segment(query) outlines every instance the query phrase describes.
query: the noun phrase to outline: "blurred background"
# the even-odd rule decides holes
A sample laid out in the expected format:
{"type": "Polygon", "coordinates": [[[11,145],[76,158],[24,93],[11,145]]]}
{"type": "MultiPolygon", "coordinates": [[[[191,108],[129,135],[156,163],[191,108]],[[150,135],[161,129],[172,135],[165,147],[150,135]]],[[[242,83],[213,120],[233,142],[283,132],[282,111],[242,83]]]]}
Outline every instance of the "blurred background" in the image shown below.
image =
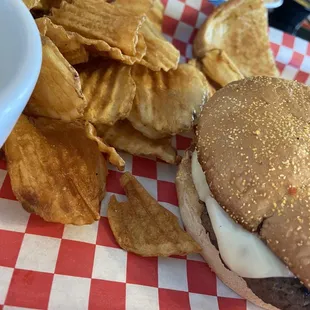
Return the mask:
{"type": "MultiPolygon", "coordinates": [[[[270,26],[281,30],[296,36],[298,36],[310,42],[310,0],[265,0],[265,4],[268,9],[269,13],[269,24],[270,26]]],[[[212,3],[217,6],[226,0],[208,0],[212,3]]]]}
{"type": "Polygon", "coordinates": [[[277,28],[286,32],[303,38],[310,41],[310,0],[284,0],[282,4],[277,9],[270,10],[269,17],[269,22],[270,26],[277,28]]]}

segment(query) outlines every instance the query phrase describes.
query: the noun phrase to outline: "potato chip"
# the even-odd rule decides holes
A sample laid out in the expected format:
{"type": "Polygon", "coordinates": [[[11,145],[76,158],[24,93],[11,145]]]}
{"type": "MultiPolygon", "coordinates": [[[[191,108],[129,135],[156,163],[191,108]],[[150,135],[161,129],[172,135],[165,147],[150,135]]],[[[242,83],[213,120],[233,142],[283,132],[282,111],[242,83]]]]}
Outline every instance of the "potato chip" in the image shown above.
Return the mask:
{"type": "Polygon", "coordinates": [[[89,103],[84,116],[85,119],[95,124],[101,124],[112,125],[118,120],[126,118],[129,114],[131,110],[135,94],[136,86],[131,75],[131,66],[125,65],[119,62],[111,60],[94,59],[93,63],[88,63],[79,70],[83,93],[89,103]]]}
{"type": "Polygon", "coordinates": [[[162,30],[162,25],[164,13],[164,6],[161,1],[162,0],[155,0],[153,5],[151,9],[147,12],[147,16],[154,26],[160,31],[162,30]]]}
{"type": "MultiPolygon", "coordinates": [[[[145,14],[150,11],[154,3],[154,0],[114,0],[109,2],[112,3],[110,4],[121,7],[126,10],[130,12],[134,15],[140,15],[145,14]]],[[[101,0],[91,0],[94,1],[103,1],[101,0]]],[[[110,1],[106,0],[106,3],[110,1]]]]}
{"type": "Polygon", "coordinates": [[[129,121],[126,120],[117,122],[113,127],[101,126],[97,127],[99,136],[108,144],[114,147],[119,150],[125,151],[133,155],[151,156],[155,156],[166,162],[171,164],[175,164],[179,162],[179,158],[176,153],[176,150],[172,147],[171,143],[171,139],[167,139],[153,140],[146,137],[138,131],[132,127],[129,121]]]}
{"type": "Polygon", "coordinates": [[[64,27],[67,32],[75,34],[80,42],[89,49],[96,54],[119,60],[128,64],[132,64],[137,61],[142,59],[146,52],[146,47],[143,36],[138,33],[145,19],[145,15],[134,15],[125,8],[101,1],[95,0],[72,0],[72,3],[62,2],[59,9],[53,8],[50,18],[54,24],[60,25],[64,27]]]}
{"type": "MultiPolygon", "coordinates": [[[[203,71],[203,66],[201,62],[197,59],[190,59],[188,62],[189,65],[192,65],[200,71],[204,73],[205,74],[203,71]]],[[[207,76],[205,75],[206,76],[207,84],[208,88],[209,98],[217,91],[211,83],[207,76]]]]}
{"type": "Polygon", "coordinates": [[[51,22],[47,17],[41,17],[43,18],[39,18],[35,20],[37,26],[39,31],[42,36],[48,36],[46,35],[47,29],[47,23],[48,21],[51,22]]]}
{"type": "Polygon", "coordinates": [[[245,77],[258,75],[279,76],[279,73],[277,69],[269,43],[268,30],[268,15],[263,1],[259,0],[231,0],[216,8],[199,30],[193,44],[193,49],[195,56],[200,58],[204,56],[207,51],[214,49],[220,49],[225,51],[229,57],[245,77]]]}
{"type": "Polygon", "coordinates": [[[82,92],[78,73],[67,61],[61,54],[52,41],[46,37],[42,37],[43,60],[40,75],[32,95],[25,110],[25,114],[32,116],[42,116],[69,121],[74,120],[83,116],[84,110],[87,104],[86,100],[82,92]]]}
{"type": "Polygon", "coordinates": [[[142,60],[138,61],[141,64],[155,71],[163,70],[168,71],[171,69],[176,69],[178,65],[180,56],[180,52],[168,41],[164,37],[161,33],[147,17],[141,28],[141,33],[143,34],[147,48],[146,53],[142,60]]]}
{"type": "Polygon", "coordinates": [[[53,7],[59,7],[60,4],[62,0],[23,0],[23,1],[26,5],[28,9],[33,9],[32,12],[32,13],[35,11],[44,11],[48,14],[48,10],[53,7]]]}
{"type": "Polygon", "coordinates": [[[43,2],[43,7],[49,10],[50,9],[53,7],[59,8],[62,1],[63,0],[41,0],[42,4],[43,2]]]}
{"type": "MultiPolygon", "coordinates": [[[[139,63],[155,71],[163,70],[167,71],[171,69],[176,69],[179,61],[180,55],[179,51],[169,42],[165,39],[161,33],[161,23],[162,25],[164,7],[160,0],[145,0],[141,1],[131,0],[115,0],[112,5],[118,5],[131,11],[132,13],[137,15],[147,13],[147,18],[141,28],[141,32],[143,35],[147,47],[146,54],[139,63]]],[[[92,0],[95,1],[99,0],[92,0]]]]}
{"type": "MultiPolygon", "coordinates": [[[[161,1],[162,0],[138,0],[140,1],[134,0],[115,0],[110,4],[120,6],[126,9],[135,15],[146,14],[149,19],[157,29],[161,31],[162,20],[163,20],[164,7],[161,1]]],[[[94,1],[103,1],[101,0],[91,0],[94,1]]],[[[108,2],[107,0],[105,1],[108,2]]]]}
{"type": "Polygon", "coordinates": [[[23,0],[24,4],[26,5],[29,10],[39,5],[40,5],[40,0],[23,0]]]}
{"type": "Polygon", "coordinates": [[[212,49],[214,50],[209,50],[201,60],[202,64],[202,70],[205,74],[205,75],[218,84],[223,87],[229,83],[238,80],[243,79],[244,77],[237,67],[231,60],[228,56],[225,51],[217,49],[212,49]]]}
{"type": "Polygon", "coordinates": [[[192,128],[193,120],[199,117],[202,107],[209,97],[208,90],[208,85],[204,76],[198,69],[191,65],[187,64],[182,64],[175,70],[154,72],[142,66],[136,65],[133,67],[132,74],[137,88],[132,110],[128,118],[134,127],[145,135],[150,138],[159,138],[166,136],[174,135],[181,132],[188,131],[192,128]]]}
{"type": "Polygon", "coordinates": [[[73,33],[69,33],[61,26],[53,24],[50,19],[46,17],[43,17],[35,20],[41,34],[50,38],[57,47],[61,53],[71,65],[74,65],[87,62],[89,58],[89,53],[86,49],[84,45],[78,40],[77,35],[73,33]]]}
{"type": "Polygon", "coordinates": [[[190,253],[197,253],[201,251],[200,246],[185,232],[181,229],[176,216],[166,209],[158,204],[158,203],[128,171],[121,178],[121,184],[125,191],[129,201],[125,202],[118,202],[114,194],[110,200],[107,213],[110,226],[117,242],[123,249],[137,254],[143,256],[157,256],[186,255],[190,253]]]}
{"type": "Polygon", "coordinates": [[[125,164],[124,160],[123,160],[113,147],[108,146],[97,134],[96,128],[90,123],[86,121],[86,129],[85,127],[86,133],[88,138],[96,142],[97,142],[98,146],[99,149],[102,153],[107,154],[109,162],[118,168],[118,170],[124,170],[125,164]]]}
{"type": "Polygon", "coordinates": [[[161,139],[165,138],[169,136],[169,134],[163,133],[158,131],[150,126],[142,124],[141,117],[138,110],[135,108],[133,108],[128,118],[132,125],[136,130],[140,132],[145,136],[151,139],[161,139]]]}
{"type": "Polygon", "coordinates": [[[67,123],[62,121],[43,118],[29,121],[26,116],[22,115],[5,143],[5,150],[9,174],[14,194],[28,212],[32,212],[40,216],[46,221],[78,225],[89,224],[100,218],[99,208],[105,192],[105,184],[107,169],[105,161],[96,144],[87,138],[83,124],[77,123],[67,123]]]}
{"type": "Polygon", "coordinates": [[[63,25],[66,30],[75,32],[85,36],[87,38],[101,40],[114,47],[118,47],[124,54],[134,56],[136,52],[137,34],[144,20],[144,17],[140,15],[136,16],[129,14],[126,10],[122,10],[120,6],[115,6],[103,1],[78,0],[74,0],[69,3],[64,0],[61,4],[60,9],[53,10],[53,15],[51,19],[54,23],[63,25]],[[126,22],[123,21],[126,15],[126,22]],[[92,28],[89,26],[97,26],[92,28]]]}
{"type": "Polygon", "coordinates": [[[202,71],[202,66],[201,62],[197,59],[195,58],[190,59],[187,63],[188,63],[188,64],[193,66],[199,70],[202,71]]]}

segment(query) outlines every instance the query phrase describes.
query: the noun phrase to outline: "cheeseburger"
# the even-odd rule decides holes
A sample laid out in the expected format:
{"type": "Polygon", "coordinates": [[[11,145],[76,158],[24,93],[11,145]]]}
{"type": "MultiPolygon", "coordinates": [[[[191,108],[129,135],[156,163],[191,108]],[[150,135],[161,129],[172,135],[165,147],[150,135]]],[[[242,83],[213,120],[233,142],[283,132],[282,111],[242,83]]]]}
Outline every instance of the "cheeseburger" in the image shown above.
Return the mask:
{"type": "Polygon", "coordinates": [[[269,77],[254,77],[231,83],[215,93],[204,107],[197,127],[195,145],[186,154],[179,168],[176,182],[182,218],[187,230],[203,249],[202,255],[220,279],[238,294],[264,309],[280,309],[291,310],[310,309],[310,116],[310,88],[298,82],[269,77]]]}

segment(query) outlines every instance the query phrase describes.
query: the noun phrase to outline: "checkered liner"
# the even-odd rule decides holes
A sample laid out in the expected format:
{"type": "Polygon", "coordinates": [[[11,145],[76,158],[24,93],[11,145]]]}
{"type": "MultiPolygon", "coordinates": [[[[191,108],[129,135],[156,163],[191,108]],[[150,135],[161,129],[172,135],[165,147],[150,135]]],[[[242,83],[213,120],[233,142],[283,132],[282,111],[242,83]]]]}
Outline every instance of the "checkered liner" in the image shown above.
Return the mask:
{"type": "MultiPolygon", "coordinates": [[[[107,202],[112,194],[116,194],[119,200],[126,200],[119,183],[121,173],[110,167],[107,183],[107,194],[102,204],[100,221],[88,226],[78,227],[44,222],[38,216],[29,214],[23,210],[12,192],[5,162],[0,162],[0,309],[38,308],[43,309],[124,309],[171,310],[175,309],[212,310],[253,310],[258,308],[239,297],[219,280],[198,254],[186,257],[154,258],[143,258],[124,251],[117,245],[109,227],[106,215],[107,202]]],[[[206,0],[163,0],[166,8],[163,30],[167,37],[181,52],[183,62],[192,57],[191,44],[197,31],[213,8],[206,0]]],[[[174,183],[176,167],[158,161],[122,154],[126,162],[126,170],[131,171],[152,195],[165,207],[179,217],[178,202],[174,183]]],[[[283,77],[300,81],[310,85],[310,46],[307,42],[283,33],[275,29],[270,29],[270,41],[279,68],[283,77]]],[[[188,136],[177,136],[173,141],[181,155],[190,144],[191,140],[188,136]]]]}

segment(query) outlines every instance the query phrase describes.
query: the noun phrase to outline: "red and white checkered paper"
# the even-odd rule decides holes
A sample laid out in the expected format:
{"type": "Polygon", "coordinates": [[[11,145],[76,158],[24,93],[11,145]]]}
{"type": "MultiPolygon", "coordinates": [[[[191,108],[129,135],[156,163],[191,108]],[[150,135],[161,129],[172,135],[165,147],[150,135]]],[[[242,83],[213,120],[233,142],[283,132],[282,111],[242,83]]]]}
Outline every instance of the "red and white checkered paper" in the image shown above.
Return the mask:
{"type": "MultiPolygon", "coordinates": [[[[221,282],[198,254],[186,257],[154,258],[143,258],[124,251],[117,245],[109,227],[106,215],[107,202],[112,194],[116,194],[119,200],[126,199],[119,183],[121,173],[110,167],[107,183],[107,194],[102,204],[100,221],[91,225],[79,227],[45,222],[35,215],[31,215],[24,211],[12,192],[5,162],[0,160],[0,309],[76,309],[135,310],[172,310],[176,309],[209,310],[253,310],[258,308],[239,297],[221,282]]],[[[213,9],[212,5],[205,0],[163,0],[166,8],[163,29],[167,37],[181,52],[183,62],[192,57],[191,44],[198,29],[213,9]]],[[[176,167],[154,160],[122,154],[126,162],[126,170],[132,172],[151,194],[165,207],[180,218],[175,183],[176,167]]],[[[270,42],[283,78],[295,79],[310,86],[310,45],[305,41],[293,37],[275,29],[270,29],[270,42]]],[[[191,139],[185,136],[178,136],[173,140],[181,155],[190,144],[191,139]]]]}

